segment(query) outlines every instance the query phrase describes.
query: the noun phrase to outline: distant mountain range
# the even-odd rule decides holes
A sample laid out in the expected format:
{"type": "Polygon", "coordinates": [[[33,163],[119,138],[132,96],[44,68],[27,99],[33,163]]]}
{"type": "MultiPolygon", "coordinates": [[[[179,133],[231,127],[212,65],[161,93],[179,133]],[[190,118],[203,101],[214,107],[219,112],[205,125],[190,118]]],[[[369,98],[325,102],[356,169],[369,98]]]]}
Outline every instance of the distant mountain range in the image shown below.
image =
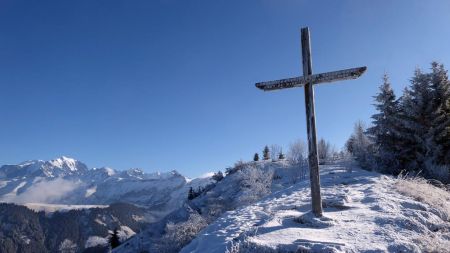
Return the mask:
{"type": "Polygon", "coordinates": [[[38,160],[28,161],[15,165],[5,165],[0,168],[0,202],[5,202],[22,204],[29,203],[58,204],[85,205],[106,205],[116,202],[125,202],[153,209],[162,215],[169,213],[182,205],[187,196],[189,188],[205,185],[211,182],[211,178],[202,178],[191,180],[174,171],[163,173],[146,173],[139,169],[131,169],[124,171],[119,171],[106,167],[89,169],[84,163],[64,156],[53,160],[47,161],[38,160]]]}
{"type": "Polygon", "coordinates": [[[124,171],[119,171],[106,167],[90,169],[83,163],[72,158],[62,157],[48,161],[36,160],[28,161],[15,165],[3,165],[0,169],[0,202],[23,204],[33,203],[33,207],[39,204],[91,205],[107,205],[117,202],[123,202],[145,207],[154,211],[155,220],[160,218],[181,206],[185,201],[190,187],[196,188],[211,183],[211,178],[188,179],[176,171],[161,173],[146,173],[140,169],[131,169],[124,171]]]}
{"type": "Polygon", "coordinates": [[[103,252],[109,234],[113,229],[118,228],[122,238],[125,239],[143,229],[149,224],[157,222],[173,211],[181,208],[186,201],[190,187],[197,189],[213,182],[210,177],[194,179],[189,179],[174,171],[163,173],[146,173],[139,169],[131,169],[124,171],[117,171],[111,168],[89,168],[84,163],[64,156],[53,160],[47,161],[38,160],[28,161],[15,165],[5,165],[0,167],[0,203],[0,221],[1,225],[0,234],[0,252],[82,252],[86,249],[92,250],[99,244],[98,252],[103,252]],[[46,211],[37,213],[33,211],[46,211]]]}

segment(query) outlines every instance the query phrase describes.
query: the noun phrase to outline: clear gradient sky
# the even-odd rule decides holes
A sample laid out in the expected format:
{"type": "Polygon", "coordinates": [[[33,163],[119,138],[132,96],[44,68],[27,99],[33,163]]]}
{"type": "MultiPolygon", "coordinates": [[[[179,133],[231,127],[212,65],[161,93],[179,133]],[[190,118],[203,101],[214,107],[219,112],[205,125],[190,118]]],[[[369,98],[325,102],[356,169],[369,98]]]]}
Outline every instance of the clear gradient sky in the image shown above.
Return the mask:
{"type": "Polygon", "coordinates": [[[369,71],[359,79],[315,87],[318,135],[341,148],[352,131],[354,122],[360,119],[370,123],[370,115],[374,112],[372,96],[376,93],[384,71],[390,74],[397,96],[406,85],[416,67],[428,69],[433,59],[450,66],[450,1],[368,1],[309,1],[275,0],[243,1],[177,0],[118,1],[114,0],[44,1],[0,0],[0,164],[12,164],[31,159],[50,159],[63,155],[73,157],[92,167],[108,166],[118,169],[138,167],[148,171],[168,171],[174,169],[190,177],[225,168],[241,158],[247,161],[266,144],[279,144],[285,146],[297,138],[305,139],[306,131],[303,88],[265,93],[254,88],[254,82],[297,76],[301,73],[300,48],[300,28],[307,25],[311,29],[313,69],[315,73],[366,65],[369,71]]]}

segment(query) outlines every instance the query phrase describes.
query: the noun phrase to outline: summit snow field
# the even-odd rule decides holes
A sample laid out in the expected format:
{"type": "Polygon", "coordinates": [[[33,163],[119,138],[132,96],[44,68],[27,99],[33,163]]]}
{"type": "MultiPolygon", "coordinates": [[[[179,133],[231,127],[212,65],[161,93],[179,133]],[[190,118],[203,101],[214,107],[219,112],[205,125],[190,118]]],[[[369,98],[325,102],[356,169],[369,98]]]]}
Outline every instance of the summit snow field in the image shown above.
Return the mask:
{"type": "Polygon", "coordinates": [[[227,212],[203,230],[199,234],[192,242],[181,250],[182,253],[218,252],[450,252],[450,192],[429,185],[426,190],[433,191],[435,199],[418,201],[414,196],[420,195],[421,185],[405,191],[405,181],[373,172],[362,170],[348,163],[340,163],[321,166],[322,193],[324,212],[324,218],[315,218],[310,212],[310,192],[308,179],[285,189],[275,192],[255,203],[236,210],[227,212]],[[437,200],[442,204],[432,205],[437,200]]]}

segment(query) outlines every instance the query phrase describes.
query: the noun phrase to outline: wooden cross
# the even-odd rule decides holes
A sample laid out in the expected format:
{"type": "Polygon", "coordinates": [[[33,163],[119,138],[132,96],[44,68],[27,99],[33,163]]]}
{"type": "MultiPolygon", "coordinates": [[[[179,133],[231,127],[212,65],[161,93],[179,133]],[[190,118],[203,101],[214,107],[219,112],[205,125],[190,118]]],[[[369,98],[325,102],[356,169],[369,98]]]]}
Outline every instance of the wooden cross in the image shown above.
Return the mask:
{"type": "Polygon", "coordinates": [[[265,91],[270,91],[274,90],[298,87],[305,87],[305,101],[307,125],[308,145],[308,157],[310,172],[312,207],[313,214],[317,217],[322,217],[322,206],[320,188],[320,182],[316,130],[315,122],[314,93],[313,84],[325,83],[358,78],[366,71],[367,67],[362,67],[342,70],[312,75],[312,66],[309,27],[301,28],[302,61],[303,65],[303,76],[273,81],[256,83],[256,87],[265,91]]]}

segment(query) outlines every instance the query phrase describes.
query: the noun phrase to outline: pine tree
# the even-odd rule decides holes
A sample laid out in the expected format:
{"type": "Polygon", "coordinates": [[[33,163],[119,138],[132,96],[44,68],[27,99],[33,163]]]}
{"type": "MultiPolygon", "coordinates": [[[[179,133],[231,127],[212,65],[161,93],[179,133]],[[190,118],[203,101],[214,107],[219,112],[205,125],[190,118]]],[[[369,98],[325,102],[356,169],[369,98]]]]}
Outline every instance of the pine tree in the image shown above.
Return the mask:
{"type": "Polygon", "coordinates": [[[113,249],[119,246],[120,244],[120,240],[118,234],[118,230],[116,227],[111,235],[110,233],[109,243],[112,250],[113,249]]]}
{"type": "Polygon", "coordinates": [[[224,177],[222,172],[220,171],[219,171],[213,175],[212,178],[214,180],[217,182],[221,181],[224,177]]]}
{"type": "Polygon", "coordinates": [[[432,107],[433,112],[431,126],[433,127],[430,129],[432,137],[429,141],[432,146],[426,165],[425,163],[427,176],[437,179],[445,183],[450,182],[450,83],[447,72],[442,64],[434,62],[432,64],[432,70],[430,79],[432,92],[432,107]]]}
{"type": "Polygon", "coordinates": [[[282,150],[281,150],[278,156],[278,160],[284,160],[285,158],[285,156],[282,150]]]}
{"type": "Polygon", "coordinates": [[[401,170],[398,163],[399,156],[398,135],[401,135],[399,124],[399,113],[398,102],[390,83],[386,73],[383,77],[383,82],[379,89],[379,93],[374,98],[376,103],[374,105],[378,112],[372,116],[373,121],[372,122],[373,126],[366,131],[368,133],[373,143],[372,149],[378,166],[380,170],[391,173],[398,174],[401,170]]]}
{"type": "Polygon", "coordinates": [[[256,153],[254,155],[253,161],[259,161],[259,155],[260,154],[256,153]]]}
{"type": "Polygon", "coordinates": [[[188,200],[191,200],[195,198],[195,193],[192,187],[190,187],[188,194],[188,200]]]}
{"type": "Polygon", "coordinates": [[[433,149],[433,142],[432,144],[433,135],[431,130],[432,126],[433,109],[432,106],[432,91],[430,85],[430,76],[417,69],[411,82],[410,88],[405,90],[400,103],[400,116],[401,128],[399,138],[399,143],[401,147],[400,158],[401,167],[409,171],[419,172],[425,168],[426,162],[433,149]]]}
{"type": "Polygon", "coordinates": [[[450,164],[450,82],[447,73],[443,65],[433,62],[432,64],[431,85],[433,96],[432,104],[434,113],[432,125],[433,127],[434,142],[436,145],[433,156],[434,159],[437,164],[450,164]]]}
{"type": "Polygon", "coordinates": [[[269,160],[270,158],[270,151],[268,146],[265,146],[263,150],[263,159],[265,160],[269,160]]]}

